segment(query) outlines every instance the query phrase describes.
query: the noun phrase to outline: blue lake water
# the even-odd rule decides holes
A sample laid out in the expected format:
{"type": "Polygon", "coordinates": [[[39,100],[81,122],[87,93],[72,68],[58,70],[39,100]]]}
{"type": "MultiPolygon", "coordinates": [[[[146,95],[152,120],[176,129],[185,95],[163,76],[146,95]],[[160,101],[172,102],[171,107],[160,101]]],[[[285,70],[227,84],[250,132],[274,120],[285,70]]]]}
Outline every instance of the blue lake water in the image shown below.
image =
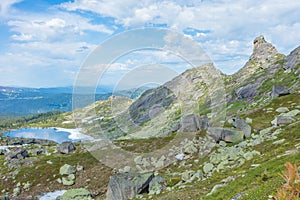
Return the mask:
{"type": "Polygon", "coordinates": [[[3,136],[14,137],[24,138],[28,138],[45,139],[54,141],[58,143],[61,143],[65,141],[78,141],[87,139],[88,138],[84,138],[76,137],[76,134],[82,136],[86,136],[86,135],[79,133],[78,130],[74,129],[51,128],[50,128],[23,128],[21,129],[13,130],[9,132],[4,133],[3,136]],[[75,133],[75,138],[74,135],[74,131],[75,133]]]}

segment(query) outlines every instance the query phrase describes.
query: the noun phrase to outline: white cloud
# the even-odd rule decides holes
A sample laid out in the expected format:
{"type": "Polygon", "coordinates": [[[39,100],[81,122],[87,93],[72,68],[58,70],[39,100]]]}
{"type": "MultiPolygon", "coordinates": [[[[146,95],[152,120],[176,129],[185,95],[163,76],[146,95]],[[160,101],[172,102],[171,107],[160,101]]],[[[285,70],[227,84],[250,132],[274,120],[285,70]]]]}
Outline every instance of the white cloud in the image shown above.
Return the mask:
{"type": "Polygon", "coordinates": [[[0,0],[0,16],[4,16],[5,17],[8,13],[8,12],[13,4],[23,1],[21,0],[0,0]]]}
{"type": "MultiPolygon", "coordinates": [[[[75,0],[51,7],[44,12],[32,12],[28,10],[18,10],[11,6],[22,0],[0,0],[0,9],[1,23],[5,22],[9,29],[9,36],[12,41],[7,45],[8,47],[1,56],[0,62],[1,66],[29,66],[33,67],[42,66],[46,67],[58,65],[62,67],[61,71],[69,76],[76,74],[74,66],[78,67],[86,54],[97,46],[93,42],[100,42],[110,34],[128,29],[148,26],[165,24],[167,27],[184,34],[198,43],[218,66],[227,72],[231,73],[241,67],[251,54],[253,39],[260,34],[265,35],[267,40],[275,44],[278,50],[286,54],[298,45],[300,40],[300,26],[299,19],[300,1],[288,0],[267,0],[263,1],[255,0],[222,0],[206,1],[192,0],[188,1],[182,0],[173,1],[165,0],[148,0],[144,1],[136,0],[75,0]],[[103,38],[99,39],[97,34],[101,34],[103,38]],[[191,32],[185,30],[196,30],[191,32]]],[[[112,65],[111,71],[125,70],[129,66],[137,64],[150,64],[160,60],[170,62],[175,59],[160,52],[152,52],[153,56],[146,56],[142,61],[131,56],[122,66],[112,65]]],[[[192,45],[187,42],[186,46],[190,48],[176,50],[197,56],[192,45]]],[[[172,42],[174,38],[168,38],[172,42]]],[[[171,48],[176,48],[176,45],[171,48]]]]}

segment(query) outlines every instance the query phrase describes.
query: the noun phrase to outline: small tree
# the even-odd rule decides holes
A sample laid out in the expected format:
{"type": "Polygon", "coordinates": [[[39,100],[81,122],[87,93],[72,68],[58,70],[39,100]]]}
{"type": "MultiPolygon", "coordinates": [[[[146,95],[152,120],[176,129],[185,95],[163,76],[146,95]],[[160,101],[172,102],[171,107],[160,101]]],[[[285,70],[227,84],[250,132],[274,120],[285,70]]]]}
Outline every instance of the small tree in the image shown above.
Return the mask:
{"type": "Polygon", "coordinates": [[[299,199],[300,191],[300,179],[297,166],[295,165],[297,164],[292,164],[289,162],[288,161],[285,165],[287,169],[282,173],[282,175],[283,179],[287,182],[278,190],[277,195],[272,199],[279,200],[297,200],[299,199]]]}

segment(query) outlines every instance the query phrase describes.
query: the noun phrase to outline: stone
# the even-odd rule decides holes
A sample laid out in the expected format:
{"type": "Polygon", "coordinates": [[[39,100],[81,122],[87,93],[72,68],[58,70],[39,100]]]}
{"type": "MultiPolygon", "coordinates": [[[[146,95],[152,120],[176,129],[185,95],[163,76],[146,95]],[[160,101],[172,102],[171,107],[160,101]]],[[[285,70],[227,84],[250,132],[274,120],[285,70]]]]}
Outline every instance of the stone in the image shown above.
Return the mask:
{"type": "Polygon", "coordinates": [[[130,172],[131,173],[123,173],[115,174],[112,176],[110,178],[107,191],[107,200],[123,200],[133,198],[137,195],[142,193],[142,192],[148,188],[150,183],[154,177],[154,173],[144,173],[142,174],[130,172]]]}
{"type": "Polygon", "coordinates": [[[221,141],[220,140],[219,145],[222,147],[226,147],[227,144],[225,143],[227,142],[221,141]]]}
{"type": "Polygon", "coordinates": [[[202,170],[197,170],[193,176],[192,179],[198,178],[198,180],[201,180],[203,178],[203,174],[202,170]]]}
{"type": "Polygon", "coordinates": [[[217,190],[218,189],[224,186],[226,184],[218,184],[214,186],[213,189],[205,196],[209,196],[216,192],[217,190]]]}
{"type": "Polygon", "coordinates": [[[269,127],[267,128],[259,131],[260,136],[261,135],[266,135],[270,133],[271,133],[271,132],[273,128],[274,127],[269,127]]]}
{"type": "Polygon", "coordinates": [[[73,174],[71,174],[66,177],[62,177],[62,178],[61,181],[62,179],[62,184],[65,186],[71,186],[75,184],[75,175],[73,174]]]}
{"type": "Polygon", "coordinates": [[[195,132],[201,130],[207,129],[209,126],[209,121],[207,117],[203,117],[202,119],[199,115],[192,114],[188,114],[188,115],[183,116],[181,122],[181,126],[180,131],[183,132],[195,132]]]}
{"type": "Polygon", "coordinates": [[[251,99],[257,95],[257,89],[260,85],[259,83],[255,83],[253,84],[249,84],[243,87],[242,87],[235,91],[236,94],[238,99],[251,99]]]}
{"type": "Polygon", "coordinates": [[[29,151],[29,152],[34,155],[39,155],[43,153],[45,151],[41,148],[36,148],[29,151]]]}
{"type": "Polygon", "coordinates": [[[29,182],[27,182],[23,184],[23,188],[26,192],[27,191],[30,189],[31,185],[29,182]]]}
{"type": "Polygon", "coordinates": [[[142,156],[138,156],[134,158],[134,161],[135,163],[140,165],[140,163],[141,165],[143,160],[142,156]]]}
{"type": "Polygon", "coordinates": [[[10,153],[7,153],[5,158],[6,160],[19,159],[23,159],[27,157],[29,157],[28,152],[26,149],[20,148],[18,148],[14,150],[9,152],[10,153]]]}
{"type": "Polygon", "coordinates": [[[280,107],[275,110],[275,111],[280,113],[284,113],[289,111],[290,110],[286,107],[280,107]]]}
{"type": "Polygon", "coordinates": [[[284,86],[278,85],[273,85],[271,94],[271,98],[274,98],[290,94],[289,90],[284,86]]]}
{"type": "Polygon", "coordinates": [[[131,167],[129,166],[125,166],[123,170],[124,173],[127,173],[131,171],[131,167]]]}
{"type": "Polygon", "coordinates": [[[294,118],[283,116],[276,116],[274,120],[270,123],[272,123],[272,125],[277,126],[279,126],[291,123],[296,120],[292,119],[294,118]]]}
{"type": "Polygon", "coordinates": [[[166,180],[160,175],[158,175],[154,177],[149,184],[149,193],[150,195],[155,194],[160,194],[161,192],[162,191],[166,189],[166,180]]]}
{"type": "Polygon", "coordinates": [[[85,168],[81,165],[77,164],[76,169],[77,172],[81,171],[85,168]]]}
{"type": "Polygon", "coordinates": [[[284,143],[285,141],[285,139],[282,139],[280,140],[275,141],[271,144],[275,145],[278,145],[284,143]]]}
{"type": "Polygon", "coordinates": [[[71,142],[65,142],[61,143],[59,147],[59,151],[64,154],[68,154],[76,150],[76,149],[75,145],[71,142]]]}
{"type": "Polygon", "coordinates": [[[186,155],[182,153],[180,154],[175,155],[175,158],[178,160],[183,160],[185,156],[186,155]]]}
{"type": "Polygon", "coordinates": [[[211,137],[217,142],[222,141],[229,142],[233,143],[240,142],[244,139],[244,132],[242,131],[238,131],[231,129],[227,128],[213,127],[209,127],[207,131],[207,135],[211,137]]]}
{"type": "Polygon", "coordinates": [[[243,156],[246,160],[250,160],[253,159],[254,156],[259,155],[260,155],[260,152],[253,150],[254,151],[246,152],[243,156]]]}
{"type": "Polygon", "coordinates": [[[63,165],[60,169],[60,172],[59,170],[60,175],[67,175],[74,174],[76,170],[75,167],[72,166],[68,164],[63,165]]]}
{"type": "Polygon", "coordinates": [[[300,112],[300,110],[296,109],[291,111],[290,111],[287,113],[283,113],[278,116],[289,117],[293,117],[297,116],[300,112]]]}
{"type": "Polygon", "coordinates": [[[238,117],[237,117],[233,119],[233,126],[239,129],[244,132],[246,138],[249,138],[251,135],[251,126],[247,125],[249,124],[247,123],[242,119],[238,117]]]}
{"type": "Polygon", "coordinates": [[[7,153],[7,149],[0,149],[0,155],[5,155],[7,153]]]}
{"type": "Polygon", "coordinates": [[[66,191],[60,198],[60,200],[90,200],[92,199],[91,196],[90,192],[87,189],[83,188],[77,188],[75,189],[71,189],[66,191]]]}
{"type": "Polygon", "coordinates": [[[252,119],[247,117],[245,120],[246,123],[248,124],[252,124],[253,119],[252,121],[252,119]]]}
{"type": "Polygon", "coordinates": [[[189,154],[193,154],[198,152],[198,149],[192,144],[190,145],[186,147],[185,146],[184,153],[189,154]]]}
{"type": "Polygon", "coordinates": [[[203,168],[203,172],[206,174],[212,171],[214,167],[214,165],[210,163],[205,163],[207,164],[204,164],[203,168]]]}
{"type": "Polygon", "coordinates": [[[13,189],[13,197],[14,197],[18,196],[21,192],[21,188],[19,187],[17,187],[13,189]]]}
{"type": "Polygon", "coordinates": [[[188,182],[192,177],[195,173],[194,171],[191,170],[183,172],[181,177],[182,181],[188,182]]]}

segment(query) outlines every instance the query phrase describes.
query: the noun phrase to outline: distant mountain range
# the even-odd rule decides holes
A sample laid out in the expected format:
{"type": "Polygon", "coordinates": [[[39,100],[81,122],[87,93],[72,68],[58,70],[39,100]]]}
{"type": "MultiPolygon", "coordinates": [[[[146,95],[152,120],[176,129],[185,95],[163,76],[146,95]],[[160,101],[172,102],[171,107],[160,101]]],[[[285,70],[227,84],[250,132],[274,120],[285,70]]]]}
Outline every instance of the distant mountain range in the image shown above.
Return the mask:
{"type": "MultiPolygon", "coordinates": [[[[60,111],[64,112],[72,110],[72,98],[73,88],[72,86],[68,87],[41,88],[32,88],[14,87],[10,87],[0,86],[0,117],[15,116],[25,116],[33,114],[42,113],[52,111],[60,111]]],[[[101,100],[105,100],[113,94],[113,87],[107,86],[105,87],[97,88],[95,94],[95,101],[101,100]]],[[[115,92],[119,95],[126,96],[130,98],[136,98],[143,91],[148,88],[142,88],[138,89],[133,89],[115,92]]],[[[83,87],[76,91],[82,91],[82,99],[87,94],[83,93],[88,89],[83,87]]]]}

